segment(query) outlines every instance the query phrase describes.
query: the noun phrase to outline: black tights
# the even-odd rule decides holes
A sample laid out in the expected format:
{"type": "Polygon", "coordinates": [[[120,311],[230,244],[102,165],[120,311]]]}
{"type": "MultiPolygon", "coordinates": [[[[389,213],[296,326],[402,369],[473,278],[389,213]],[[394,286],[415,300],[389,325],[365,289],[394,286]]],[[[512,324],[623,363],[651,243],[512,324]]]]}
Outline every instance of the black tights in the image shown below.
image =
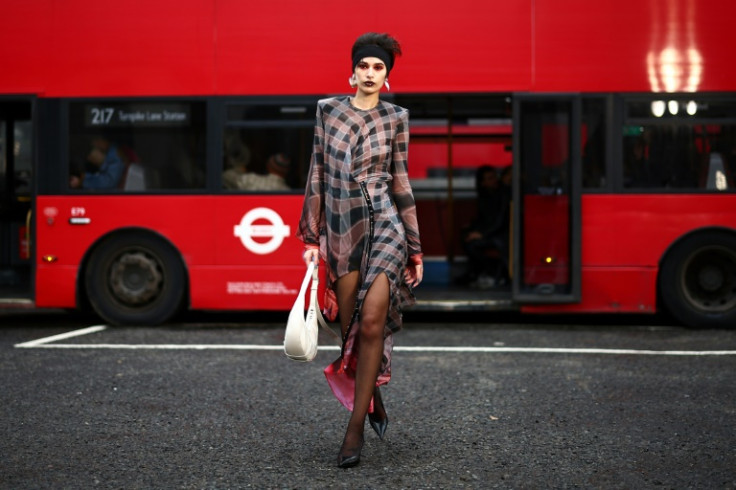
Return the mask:
{"type": "MultiPolygon", "coordinates": [[[[386,273],[377,276],[367,292],[361,307],[359,327],[356,340],[359,350],[356,372],[355,395],[354,408],[346,431],[345,440],[346,447],[356,446],[362,438],[365,420],[375,388],[383,354],[384,331],[390,300],[390,287],[386,273]]],[[[339,278],[336,283],[336,293],[339,310],[339,318],[342,330],[343,338],[352,318],[359,286],[359,272],[353,271],[339,278]]]]}

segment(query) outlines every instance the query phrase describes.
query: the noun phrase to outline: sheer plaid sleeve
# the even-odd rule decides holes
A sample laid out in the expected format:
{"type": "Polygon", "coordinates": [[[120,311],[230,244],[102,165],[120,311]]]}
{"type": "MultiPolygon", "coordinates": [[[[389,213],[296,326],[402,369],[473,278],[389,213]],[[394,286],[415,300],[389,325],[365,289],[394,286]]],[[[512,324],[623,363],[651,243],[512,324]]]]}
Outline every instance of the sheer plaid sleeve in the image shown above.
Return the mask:
{"type": "Polygon", "coordinates": [[[409,139],[409,133],[408,110],[400,114],[392,149],[392,190],[393,198],[402,220],[405,230],[409,256],[421,254],[421,247],[415,202],[409,181],[407,164],[409,139]]]}
{"type": "Polygon", "coordinates": [[[302,213],[296,236],[301,241],[306,244],[319,245],[320,241],[319,237],[324,225],[324,127],[321,107],[318,103],[315,124],[313,146],[309,171],[306,184],[302,213]]]}

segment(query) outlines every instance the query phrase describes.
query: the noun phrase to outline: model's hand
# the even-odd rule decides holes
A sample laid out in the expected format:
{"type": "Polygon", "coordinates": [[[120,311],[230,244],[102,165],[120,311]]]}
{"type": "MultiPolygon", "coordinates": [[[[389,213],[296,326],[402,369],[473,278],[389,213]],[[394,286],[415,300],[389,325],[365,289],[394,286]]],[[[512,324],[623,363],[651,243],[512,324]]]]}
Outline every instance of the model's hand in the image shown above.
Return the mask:
{"type": "Polygon", "coordinates": [[[305,251],[303,255],[303,259],[305,263],[305,265],[309,266],[309,264],[313,262],[317,264],[319,260],[319,247],[315,245],[305,245],[305,251]]]}
{"type": "Polygon", "coordinates": [[[423,267],[422,254],[416,254],[409,257],[409,263],[406,268],[406,281],[410,286],[414,287],[418,286],[421,282],[423,278],[423,267]]]}

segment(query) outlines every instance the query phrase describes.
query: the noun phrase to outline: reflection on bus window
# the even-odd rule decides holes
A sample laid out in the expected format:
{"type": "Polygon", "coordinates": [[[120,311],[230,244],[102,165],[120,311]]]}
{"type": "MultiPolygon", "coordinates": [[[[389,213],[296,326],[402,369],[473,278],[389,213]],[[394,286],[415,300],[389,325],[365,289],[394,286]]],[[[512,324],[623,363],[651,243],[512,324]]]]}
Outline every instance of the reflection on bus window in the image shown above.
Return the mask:
{"type": "Polygon", "coordinates": [[[736,105],[718,102],[682,102],[683,110],[679,110],[677,100],[665,106],[665,111],[647,112],[650,106],[643,102],[632,102],[627,106],[629,119],[623,129],[623,184],[626,189],[667,189],[725,191],[734,189],[734,168],[736,164],[736,126],[730,123],[736,115],[736,105]]]}
{"type": "Polygon", "coordinates": [[[203,189],[205,185],[205,116],[204,103],[163,103],[159,102],[107,103],[103,101],[70,104],[69,175],[69,187],[73,189],[139,192],[162,190],[180,190],[203,189]]]}

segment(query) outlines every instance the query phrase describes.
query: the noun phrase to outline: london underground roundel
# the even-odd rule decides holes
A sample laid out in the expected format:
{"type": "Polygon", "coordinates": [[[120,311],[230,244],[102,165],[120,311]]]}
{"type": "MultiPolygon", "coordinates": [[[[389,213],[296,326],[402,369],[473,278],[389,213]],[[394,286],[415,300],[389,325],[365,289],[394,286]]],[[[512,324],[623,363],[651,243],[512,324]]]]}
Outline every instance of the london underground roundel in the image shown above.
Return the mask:
{"type": "Polygon", "coordinates": [[[274,252],[282,244],[284,239],[290,234],[290,227],[284,223],[280,215],[271,209],[263,207],[259,207],[251,210],[244,215],[239,224],[234,226],[234,236],[239,238],[246,249],[256,254],[263,255],[274,252]],[[268,222],[263,224],[253,224],[259,220],[268,222]],[[253,238],[262,238],[266,241],[257,241],[253,238]]]}

